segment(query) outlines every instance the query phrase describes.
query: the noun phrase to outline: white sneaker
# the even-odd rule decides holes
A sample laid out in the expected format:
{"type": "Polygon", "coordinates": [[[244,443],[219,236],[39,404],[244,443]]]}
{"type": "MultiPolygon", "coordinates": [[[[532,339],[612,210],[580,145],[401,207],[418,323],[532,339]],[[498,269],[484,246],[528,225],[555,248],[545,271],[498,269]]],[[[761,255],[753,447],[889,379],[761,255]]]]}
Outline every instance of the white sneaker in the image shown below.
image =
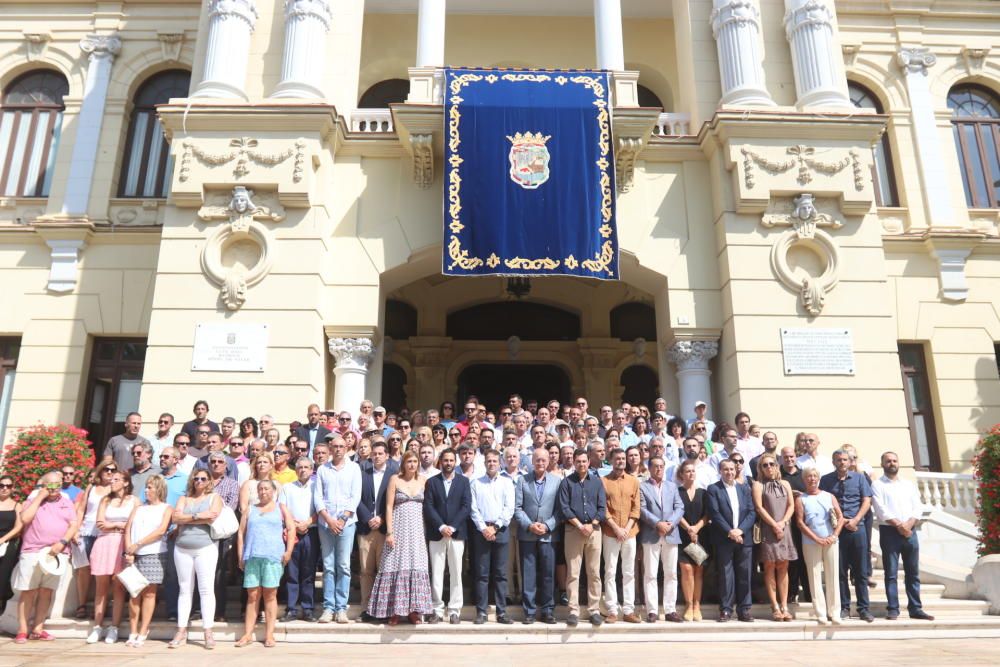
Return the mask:
{"type": "Polygon", "coordinates": [[[117,642],[119,632],[117,626],[112,626],[108,628],[105,638],[105,643],[109,644],[113,644],[117,642]]]}
{"type": "Polygon", "coordinates": [[[323,624],[332,622],[334,619],[334,613],[330,610],[325,609],[317,620],[318,623],[323,623],[323,624]]]}
{"type": "Polygon", "coordinates": [[[335,616],[336,623],[341,624],[345,624],[349,622],[346,612],[342,610],[337,612],[335,616]]]}
{"type": "Polygon", "coordinates": [[[99,642],[101,638],[102,632],[102,627],[94,625],[86,640],[86,644],[93,644],[99,642]]]}

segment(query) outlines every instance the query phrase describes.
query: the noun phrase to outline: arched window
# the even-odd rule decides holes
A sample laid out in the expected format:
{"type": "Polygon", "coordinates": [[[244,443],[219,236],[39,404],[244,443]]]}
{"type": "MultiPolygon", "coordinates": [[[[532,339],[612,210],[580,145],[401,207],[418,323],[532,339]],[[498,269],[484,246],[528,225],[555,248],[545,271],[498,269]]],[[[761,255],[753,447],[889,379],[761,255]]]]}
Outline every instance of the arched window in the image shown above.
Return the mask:
{"type": "Polygon", "coordinates": [[[41,70],[25,74],[11,83],[0,101],[0,151],[4,160],[0,167],[0,193],[7,196],[44,197],[48,195],[58,146],[64,107],[63,98],[68,92],[68,82],[60,73],[49,70],[41,70]]]}
{"type": "Polygon", "coordinates": [[[654,108],[658,107],[662,108],[664,106],[658,96],[645,86],[641,84],[637,84],[637,89],[638,103],[640,107],[649,107],[654,108]]]}
{"type": "Polygon", "coordinates": [[[633,341],[641,337],[648,341],[656,341],[655,309],[648,304],[637,302],[630,302],[619,305],[610,311],[610,329],[612,337],[625,341],[633,341]]]}
{"type": "Polygon", "coordinates": [[[159,119],[156,114],[156,105],[167,103],[170,98],[188,97],[190,73],[182,70],[171,70],[154,75],[144,82],[135,95],[119,185],[119,195],[123,197],[159,198],[167,196],[172,170],[172,161],[159,119]]]}
{"type": "Polygon", "coordinates": [[[358,104],[359,109],[389,108],[390,103],[403,103],[408,98],[410,82],[405,79],[387,79],[374,84],[363,93],[358,104]]]}
{"type": "Polygon", "coordinates": [[[643,405],[652,406],[659,393],[657,372],[647,366],[641,365],[633,365],[624,369],[620,377],[620,383],[623,388],[621,400],[634,405],[643,405]]]}
{"type": "Polygon", "coordinates": [[[406,404],[407,397],[406,392],[407,376],[405,370],[397,364],[387,362],[383,364],[382,387],[382,398],[381,403],[390,411],[398,413],[406,404]]]}
{"type": "Polygon", "coordinates": [[[404,340],[417,335],[417,322],[418,314],[416,309],[408,303],[393,299],[387,299],[385,307],[385,335],[396,340],[404,340]]]}
{"type": "Polygon", "coordinates": [[[961,85],[951,89],[947,101],[952,113],[953,131],[960,164],[962,177],[968,206],[974,208],[1000,208],[1000,116],[1000,101],[992,91],[977,85],[961,85]]]}
{"type": "MultiPolygon", "coordinates": [[[[876,193],[876,205],[881,206],[899,206],[895,179],[892,167],[892,156],[887,132],[883,134],[879,142],[872,147],[873,159],[873,177],[876,193]]],[[[875,110],[879,114],[883,113],[883,108],[879,101],[871,91],[855,82],[848,82],[848,89],[851,100],[855,107],[875,110]]]]}

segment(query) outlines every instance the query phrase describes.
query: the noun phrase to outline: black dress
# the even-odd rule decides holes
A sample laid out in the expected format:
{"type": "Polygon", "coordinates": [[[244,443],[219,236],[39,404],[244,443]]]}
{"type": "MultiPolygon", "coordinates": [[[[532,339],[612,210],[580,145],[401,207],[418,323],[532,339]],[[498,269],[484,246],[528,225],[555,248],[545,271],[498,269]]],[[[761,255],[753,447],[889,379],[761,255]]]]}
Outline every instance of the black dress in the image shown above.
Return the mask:
{"type": "MultiPolygon", "coordinates": [[[[687,490],[683,487],[678,487],[678,491],[681,497],[684,508],[684,519],[689,525],[693,525],[705,518],[707,521],[707,504],[705,500],[705,489],[696,488],[693,500],[689,499],[687,490]]],[[[679,531],[681,542],[678,558],[680,562],[694,565],[696,564],[683,550],[691,541],[687,531],[680,527],[679,531]]],[[[699,542],[707,551],[708,547],[703,538],[707,533],[703,528],[699,533],[699,542]]]]}
{"type": "MultiPolygon", "coordinates": [[[[5,553],[0,559],[0,614],[5,607],[7,602],[14,596],[11,584],[12,573],[18,561],[20,544],[19,538],[14,538],[9,542],[5,553]]],[[[0,510],[0,536],[4,535],[14,528],[16,521],[16,512],[12,510],[0,510]]]]}

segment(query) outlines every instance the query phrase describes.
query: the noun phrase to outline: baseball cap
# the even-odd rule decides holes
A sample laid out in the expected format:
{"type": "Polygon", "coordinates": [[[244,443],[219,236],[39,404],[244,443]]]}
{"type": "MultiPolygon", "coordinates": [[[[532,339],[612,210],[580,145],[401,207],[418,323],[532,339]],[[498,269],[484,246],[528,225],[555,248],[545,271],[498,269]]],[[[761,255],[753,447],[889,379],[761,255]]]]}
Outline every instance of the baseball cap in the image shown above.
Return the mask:
{"type": "Polygon", "coordinates": [[[561,419],[557,419],[553,421],[553,425],[557,428],[561,426],[569,428],[570,426],[567,422],[561,419]]]}
{"type": "Polygon", "coordinates": [[[380,413],[384,414],[388,411],[382,406],[377,406],[373,409],[373,413],[380,413]]]}
{"type": "Polygon", "coordinates": [[[707,407],[707,403],[703,401],[700,400],[695,402],[694,407],[698,407],[703,406],[707,407]]]}

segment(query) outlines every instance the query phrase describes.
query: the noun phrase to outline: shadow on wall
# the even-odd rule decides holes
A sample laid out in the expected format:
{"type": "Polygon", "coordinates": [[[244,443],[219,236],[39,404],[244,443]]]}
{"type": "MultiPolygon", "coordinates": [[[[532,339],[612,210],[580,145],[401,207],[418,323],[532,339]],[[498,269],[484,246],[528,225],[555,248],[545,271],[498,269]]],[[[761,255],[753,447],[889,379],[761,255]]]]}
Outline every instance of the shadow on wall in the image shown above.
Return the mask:
{"type": "MultiPolygon", "coordinates": [[[[977,400],[971,408],[969,415],[969,421],[975,428],[979,435],[983,434],[1000,422],[1000,358],[980,357],[976,364],[976,370],[977,400]]],[[[961,453],[962,461],[971,461],[979,437],[974,441],[969,443],[969,447],[961,453]]]]}

